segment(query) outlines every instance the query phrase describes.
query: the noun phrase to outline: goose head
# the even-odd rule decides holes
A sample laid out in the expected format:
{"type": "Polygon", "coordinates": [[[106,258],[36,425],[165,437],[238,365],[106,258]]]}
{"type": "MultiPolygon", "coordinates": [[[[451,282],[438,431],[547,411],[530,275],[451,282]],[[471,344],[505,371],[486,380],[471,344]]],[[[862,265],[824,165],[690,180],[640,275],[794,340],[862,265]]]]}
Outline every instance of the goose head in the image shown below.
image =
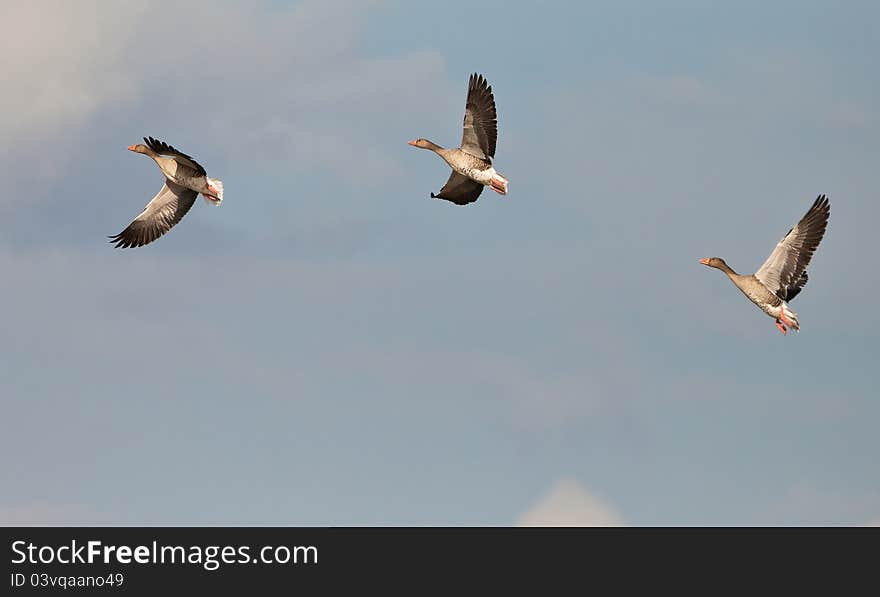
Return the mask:
{"type": "Polygon", "coordinates": [[[709,267],[716,268],[729,275],[736,275],[733,269],[729,267],[727,263],[721,258],[717,257],[713,257],[701,259],[698,262],[709,267]]]}
{"type": "Polygon", "coordinates": [[[408,142],[409,145],[419,148],[428,149],[434,151],[436,151],[443,148],[426,139],[422,138],[419,138],[408,142]]]}

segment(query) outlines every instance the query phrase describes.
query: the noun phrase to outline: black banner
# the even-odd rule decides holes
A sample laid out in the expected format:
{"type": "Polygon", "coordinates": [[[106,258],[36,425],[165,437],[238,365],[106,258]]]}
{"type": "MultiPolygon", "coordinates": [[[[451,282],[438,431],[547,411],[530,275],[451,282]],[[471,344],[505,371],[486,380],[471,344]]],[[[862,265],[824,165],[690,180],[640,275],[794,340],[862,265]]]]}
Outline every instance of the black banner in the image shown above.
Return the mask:
{"type": "Polygon", "coordinates": [[[148,528],[13,528],[1,528],[6,573],[0,595],[23,595],[68,593],[140,595],[230,593],[248,595],[273,589],[287,591],[309,589],[325,594],[353,588],[410,590],[410,595],[441,587],[463,594],[524,588],[524,582],[553,595],[563,586],[581,587],[579,593],[602,587],[644,589],[684,586],[701,578],[714,583],[704,588],[712,594],[719,585],[758,588],[773,580],[789,590],[798,585],[816,589],[823,582],[836,593],[857,586],[861,577],[876,587],[877,549],[880,529],[665,529],[611,528],[577,529],[525,528],[148,528]]]}

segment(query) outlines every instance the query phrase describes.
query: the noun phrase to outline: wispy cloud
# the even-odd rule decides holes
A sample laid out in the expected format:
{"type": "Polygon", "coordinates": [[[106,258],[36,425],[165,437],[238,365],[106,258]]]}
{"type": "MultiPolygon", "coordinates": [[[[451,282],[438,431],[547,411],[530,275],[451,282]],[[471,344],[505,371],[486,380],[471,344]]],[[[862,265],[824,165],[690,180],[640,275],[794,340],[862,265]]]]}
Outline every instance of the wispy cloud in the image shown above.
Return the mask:
{"type": "Polygon", "coordinates": [[[382,8],[378,2],[304,0],[284,9],[270,3],[157,2],[142,4],[87,2],[72,5],[61,3],[4,2],[2,21],[13,25],[0,42],[0,53],[17,58],[4,69],[7,108],[0,116],[0,152],[16,156],[14,167],[4,158],[4,178],[32,189],[29,193],[4,192],[0,202],[31,200],[44,179],[53,180],[96,150],[107,161],[106,152],[124,148],[124,141],[111,135],[99,149],[78,136],[95,120],[122,132],[131,131],[128,144],[145,135],[158,136],[199,155],[209,163],[246,161],[255,176],[282,166],[286,171],[308,172],[316,168],[351,184],[377,184],[387,175],[401,172],[399,158],[410,121],[430,122],[436,103],[425,89],[442,88],[446,63],[436,51],[420,50],[404,55],[370,55],[358,49],[370,16],[382,8]],[[394,118],[388,118],[390,105],[394,106],[394,118]]]}

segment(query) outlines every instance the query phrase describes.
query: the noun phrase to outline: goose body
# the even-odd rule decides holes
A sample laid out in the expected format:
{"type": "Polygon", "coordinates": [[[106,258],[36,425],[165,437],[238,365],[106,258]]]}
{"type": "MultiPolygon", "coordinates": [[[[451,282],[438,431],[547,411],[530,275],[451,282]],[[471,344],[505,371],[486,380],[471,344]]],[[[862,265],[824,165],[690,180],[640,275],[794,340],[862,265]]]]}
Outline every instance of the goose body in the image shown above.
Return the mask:
{"type": "Polygon", "coordinates": [[[824,235],[830,215],[830,203],[825,195],[820,195],[805,215],[781,240],[762,266],[753,275],[738,275],[723,259],[716,257],[699,260],[702,264],[722,271],[740,291],[760,309],[775,320],[776,325],[782,334],[786,334],[787,326],[799,332],[800,327],[798,316],[787,304],[798,295],[808,281],[807,267],[824,235]]]}
{"type": "Polygon", "coordinates": [[[494,169],[491,161],[494,157],[497,137],[497,117],[493,93],[485,78],[475,73],[470,76],[463,126],[462,140],[459,148],[450,149],[444,148],[424,138],[420,138],[408,143],[413,146],[430,150],[439,155],[452,169],[452,173],[444,186],[437,194],[431,193],[432,198],[444,199],[460,205],[465,205],[476,201],[485,185],[502,195],[507,195],[509,181],[494,169]]]}
{"type": "Polygon", "coordinates": [[[202,194],[206,202],[213,205],[219,205],[223,198],[223,185],[221,181],[208,177],[205,169],[192,158],[163,142],[150,137],[144,139],[145,143],[127,147],[131,151],[146,155],[153,159],[165,177],[165,182],[154,198],[148,203],[140,214],[119,234],[109,237],[111,242],[118,248],[140,247],[150,243],[166,233],[182,219],[193,205],[197,196],[202,194]]]}
{"type": "Polygon", "coordinates": [[[489,161],[476,157],[460,149],[448,149],[440,148],[435,152],[451,167],[453,171],[475,182],[477,182],[485,186],[491,185],[492,179],[499,175],[489,161]]]}

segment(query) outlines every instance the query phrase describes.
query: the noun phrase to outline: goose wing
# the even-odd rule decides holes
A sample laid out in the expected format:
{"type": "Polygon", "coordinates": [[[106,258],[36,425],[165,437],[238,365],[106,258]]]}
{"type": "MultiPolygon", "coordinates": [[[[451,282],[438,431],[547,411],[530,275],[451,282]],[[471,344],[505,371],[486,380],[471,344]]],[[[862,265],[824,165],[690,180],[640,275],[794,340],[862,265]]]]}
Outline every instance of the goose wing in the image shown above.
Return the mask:
{"type": "Polygon", "coordinates": [[[801,291],[807,280],[806,269],[825,232],[830,214],[830,204],[826,195],[820,195],[805,215],[780,241],[765,262],[754,275],[767,288],[783,300],[790,300],[801,291]]]}
{"type": "Polygon", "coordinates": [[[460,149],[468,154],[490,162],[495,153],[497,136],[497,118],[495,102],[491,87],[483,76],[475,73],[469,77],[468,93],[463,124],[463,134],[460,149]]]}
{"type": "Polygon", "coordinates": [[[158,154],[173,158],[180,163],[193,169],[200,175],[206,175],[206,170],[190,156],[178,150],[164,142],[158,140],[151,137],[145,137],[144,140],[148,147],[158,154]]]}
{"type": "Polygon", "coordinates": [[[785,296],[777,295],[785,301],[789,302],[795,298],[801,291],[808,281],[808,275],[805,269],[800,278],[785,290],[785,296]]]}
{"type": "Polygon", "coordinates": [[[431,198],[439,198],[447,200],[459,205],[465,205],[476,201],[485,186],[462,175],[457,172],[453,171],[443,188],[437,194],[431,193],[431,198]]]}
{"type": "Polygon", "coordinates": [[[166,233],[182,219],[193,205],[198,194],[196,191],[187,188],[176,184],[166,179],[158,194],[149,202],[141,213],[119,234],[109,237],[111,243],[115,243],[115,248],[130,248],[143,246],[152,242],[166,233]]]}

